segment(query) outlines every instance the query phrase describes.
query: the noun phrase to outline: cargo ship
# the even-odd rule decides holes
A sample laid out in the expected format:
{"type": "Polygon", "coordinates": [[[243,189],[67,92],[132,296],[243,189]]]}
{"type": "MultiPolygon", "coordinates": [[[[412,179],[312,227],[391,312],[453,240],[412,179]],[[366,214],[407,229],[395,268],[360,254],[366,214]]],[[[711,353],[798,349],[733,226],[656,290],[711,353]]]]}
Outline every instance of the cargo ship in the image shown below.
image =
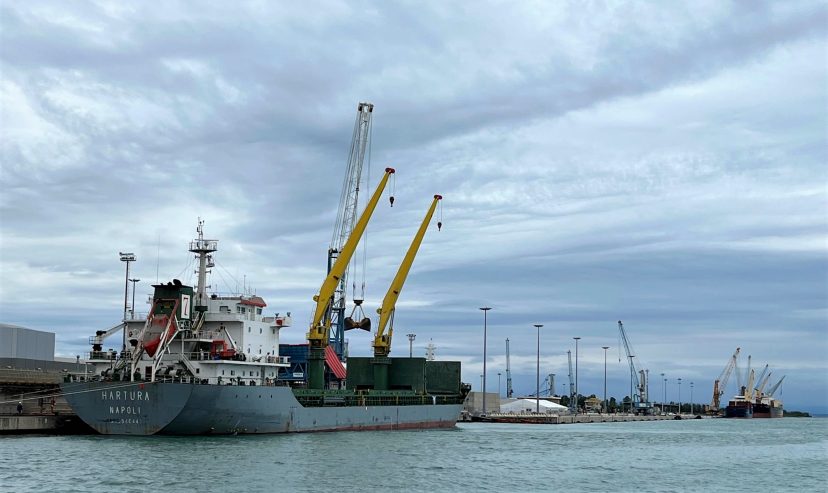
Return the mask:
{"type": "Polygon", "coordinates": [[[724,417],[733,418],[781,418],[784,414],[782,401],[772,397],[784,380],[784,376],[765,393],[764,389],[770,378],[772,372],[766,375],[767,365],[760,375],[758,386],[753,388],[754,372],[750,370],[748,386],[742,386],[739,394],[732,398],[725,409],[724,417]]]}
{"type": "MultiPolygon", "coordinates": [[[[125,316],[124,322],[90,337],[91,350],[88,359],[94,371],[67,375],[61,387],[63,395],[79,418],[101,434],[134,435],[170,434],[175,435],[237,434],[357,430],[387,430],[455,427],[470,386],[461,382],[461,362],[409,357],[387,358],[388,346],[375,342],[385,352],[374,357],[347,358],[347,369],[330,345],[326,345],[330,320],[324,317],[311,323],[311,333],[326,331],[324,344],[309,337],[307,372],[304,379],[287,381],[279,375],[292,364],[287,356],[280,355],[280,331],[292,325],[291,314],[265,316],[266,301],[256,294],[207,294],[206,278],[218,241],[203,238],[203,223],[199,220],[198,238],[191,242],[189,250],[199,260],[197,289],[175,280],[155,285],[148,316],[125,316]],[[104,339],[123,331],[122,351],[103,350],[104,339]]],[[[337,277],[339,261],[348,262],[347,255],[341,254],[325,282],[337,277]]],[[[324,285],[314,300],[333,298],[324,285]]],[[[378,330],[377,336],[390,344],[390,335],[378,330]]],[[[330,314],[329,306],[317,311],[330,314]]],[[[399,294],[400,284],[391,287],[399,294]]]]}

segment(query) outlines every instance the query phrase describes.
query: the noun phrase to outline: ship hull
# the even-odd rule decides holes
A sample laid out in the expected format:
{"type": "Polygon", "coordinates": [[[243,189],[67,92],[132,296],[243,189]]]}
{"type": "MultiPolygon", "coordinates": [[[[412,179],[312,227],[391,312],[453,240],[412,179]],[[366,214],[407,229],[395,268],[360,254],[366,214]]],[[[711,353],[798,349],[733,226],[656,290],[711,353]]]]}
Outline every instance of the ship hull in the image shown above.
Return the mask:
{"type": "Polygon", "coordinates": [[[725,409],[725,418],[753,418],[753,410],[751,406],[745,405],[728,405],[725,409]]]}
{"type": "Polygon", "coordinates": [[[779,406],[770,405],[764,404],[758,404],[754,405],[753,412],[753,418],[782,418],[784,413],[783,412],[783,407],[779,406]]]}
{"type": "Polygon", "coordinates": [[[354,430],[378,430],[448,428],[454,427],[462,409],[461,404],[304,407],[298,402],[290,388],[277,386],[228,386],[175,383],[86,382],[64,384],[63,389],[67,400],[80,419],[102,434],[137,435],[167,434],[172,435],[243,434],[354,430]]]}

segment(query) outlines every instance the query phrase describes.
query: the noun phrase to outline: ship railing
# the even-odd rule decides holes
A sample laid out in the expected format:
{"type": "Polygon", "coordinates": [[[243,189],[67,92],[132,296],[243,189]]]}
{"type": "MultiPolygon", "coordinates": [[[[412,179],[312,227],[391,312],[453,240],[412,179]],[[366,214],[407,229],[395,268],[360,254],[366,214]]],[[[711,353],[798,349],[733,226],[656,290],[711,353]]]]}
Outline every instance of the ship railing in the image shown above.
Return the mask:
{"type": "Polygon", "coordinates": [[[144,322],[147,318],[149,314],[148,312],[130,312],[128,315],[127,321],[139,321],[144,322]]]}
{"type": "MultiPolygon", "coordinates": [[[[255,356],[245,355],[245,361],[248,362],[257,363],[262,362],[272,364],[290,364],[290,356],[255,355],[255,356]]],[[[209,361],[218,360],[222,359],[217,354],[213,354],[208,351],[198,351],[194,352],[184,352],[183,356],[192,361],[209,361]]]]}
{"type": "MultiPolygon", "coordinates": [[[[264,386],[269,387],[280,386],[289,386],[289,382],[272,378],[254,378],[232,377],[221,376],[217,377],[201,378],[197,376],[185,375],[156,375],[156,382],[161,383],[181,383],[203,385],[246,386],[264,386]]],[[[68,383],[97,382],[131,382],[128,375],[124,374],[103,375],[96,374],[70,373],[63,376],[63,381],[68,383]]],[[[143,383],[148,381],[142,377],[135,380],[134,384],[143,383]]]]}

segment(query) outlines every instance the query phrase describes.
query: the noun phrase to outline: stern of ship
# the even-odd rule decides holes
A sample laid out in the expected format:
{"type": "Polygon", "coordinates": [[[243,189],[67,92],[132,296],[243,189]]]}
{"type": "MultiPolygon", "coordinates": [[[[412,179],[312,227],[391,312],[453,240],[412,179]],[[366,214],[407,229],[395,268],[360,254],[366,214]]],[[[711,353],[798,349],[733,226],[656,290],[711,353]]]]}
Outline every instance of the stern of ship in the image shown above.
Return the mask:
{"type": "Polygon", "coordinates": [[[189,399],[194,385],[186,383],[161,383],[118,381],[87,381],[85,382],[65,382],[61,386],[64,397],[78,417],[99,433],[109,435],[151,435],[157,433],[179,415],[189,399]]]}

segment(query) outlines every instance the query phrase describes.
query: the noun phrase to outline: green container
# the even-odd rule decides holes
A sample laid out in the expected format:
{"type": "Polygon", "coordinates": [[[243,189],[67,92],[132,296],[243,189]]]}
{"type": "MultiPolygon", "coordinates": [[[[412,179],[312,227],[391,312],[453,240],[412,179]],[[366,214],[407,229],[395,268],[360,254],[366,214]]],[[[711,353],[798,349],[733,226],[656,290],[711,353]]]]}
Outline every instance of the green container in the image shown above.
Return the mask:
{"type": "Polygon", "coordinates": [[[370,361],[374,358],[362,357],[348,357],[347,362],[347,371],[346,384],[347,388],[356,390],[373,389],[373,369],[370,361]]]}
{"type": "Polygon", "coordinates": [[[460,393],[461,377],[461,363],[457,361],[427,361],[425,369],[426,379],[426,391],[430,394],[447,394],[451,395],[460,393]]]}
{"type": "Polygon", "coordinates": [[[389,371],[389,390],[411,390],[418,394],[425,393],[425,358],[391,358],[391,363],[389,371]]]}

